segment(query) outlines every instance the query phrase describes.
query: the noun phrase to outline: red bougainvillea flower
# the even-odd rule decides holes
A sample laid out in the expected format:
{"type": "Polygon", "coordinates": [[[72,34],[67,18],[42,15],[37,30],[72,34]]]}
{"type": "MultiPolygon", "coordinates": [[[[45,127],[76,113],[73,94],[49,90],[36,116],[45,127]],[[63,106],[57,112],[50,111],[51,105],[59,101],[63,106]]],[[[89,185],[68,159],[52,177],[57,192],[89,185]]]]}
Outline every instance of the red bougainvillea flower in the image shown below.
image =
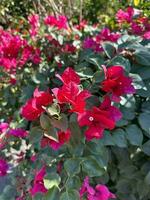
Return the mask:
{"type": "Polygon", "coordinates": [[[119,23],[123,23],[126,22],[130,23],[132,20],[132,18],[134,14],[134,9],[132,7],[128,7],[126,11],[124,11],[121,9],[119,9],[116,15],[116,18],[119,23]]]}
{"type": "Polygon", "coordinates": [[[70,110],[71,112],[75,112],[80,113],[84,112],[86,104],[85,100],[91,96],[90,92],[86,90],[84,90],[80,91],[79,87],[76,83],[72,82],[69,83],[64,85],[60,88],[55,88],[52,90],[58,101],[58,103],[62,104],[65,103],[71,104],[72,108],[70,110]]]}
{"type": "Polygon", "coordinates": [[[41,147],[43,148],[47,146],[51,147],[53,150],[57,150],[63,145],[69,141],[71,136],[71,133],[69,129],[68,128],[65,132],[59,131],[57,133],[58,137],[58,141],[52,138],[53,137],[44,136],[41,141],[41,147]]]}
{"type": "Polygon", "coordinates": [[[63,16],[61,15],[56,18],[55,16],[49,16],[45,17],[44,22],[45,24],[51,26],[56,27],[60,30],[63,29],[67,29],[68,25],[67,24],[67,20],[66,16],[63,16]]]}
{"type": "Polygon", "coordinates": [[[23,138],[27,136],[28,134],[29,133],[25,130],[21,128],[17,128],[15,129],[10,129],[8,133],[9,134],[16,137],[23,138]]]}
{"type": "Polygon", "coordinates": [[[89,179],[90,178],[86,177],[82,186],[80,189],[80,192],[79,190],[81,200],[82,200],[82,198],[85,194],[87,198],[87,200],[105,200],[114,199],[117,197],[112,193],[110,192],[108,188],[104,185],[102,185],[98,184],[95,188],[95,189],[89,185],[89,179]]]}
{"type": "Polygon", "coordinates": [[[61,50],[62,52],[67,53],[75,53],[76,51],[76,47],[74,45],[70,44],[65,44],[61,50]]]}
{"type": "Polygon", "coordinates": [[[29,99],[26,103],[21,109],[21,113],[24,118],[26,118],[26,119],[31,121],[36,119],[40,116],[43,111],[44,113],[44,108],[43,110],[42,106],[47,106],[52,103],[53,99],[52,95],[47,91],[39,91],[38,88],[36,88],[33,95],[33,98],[29,99]]]}
{"type": "Polygon", "coordinates": [[[132,80],[131,78],[124,75],[124,70],[122,66],[111,66],[113,67],[109,67],[106,72],[106,79],[101,83],[102,87],[101,89],[106,92],[111,93],[112,96],[112,100],[118,102],[121,100],[120,96],[127,94],[131,94],[135,93],[135,89],[132,84],[132,80]]]}
{"type": "Polygon", "coordinates": [[[52,103],[53,99],[52,95],[47,91],[39,91],[38,88],[36,88],[33,94],[33,96],[36,100],[36,106],[38,107],[47,106],[52,103]]]}
{"type": "Polygon", "coordinates": [[[67,68],[66,68],[62,75],[56,74],[56,78],[57,77],[65,84],[69,84],[67,83],[73,82],[77,84],[80,84],[80,78],[76,72],[70,67],[69,67],[67,68]]]}
{"type": "Polygon", "coordinates": [[[33,186],[30,190],[31,195],[34,196],[35,196],[36,193],[46,193],[48,190],[45,188],[43,179],[46,174],[46,168],[45,166],[43,167],[36,173],[34,181],[33,186]]]}
{"type": "Polygon", "coordinates": [[[119,39],[117,38],[120,38],[121,35],[118,33],[113,33],[109,30],[111,29],[105,28],[103,28],[100,33],[96,36],[96,40],[97,42],[108,41],[115,42],[119,39]]]}
{"type": "Polygon", "coordinates": [[[9,168],[7,163],[4,159],[0,158],[0,176],[5,176],[7,174],[8,168],[9,168]]]}
{"type": "Polygon", "coordinates": [[[111,106],[111,102],[109,98],[110,97],[105,97],[105,98],[102,104],[98,107],[93,106],[92,110],[88,110],[83,113],[79,114],[78,115],[78,121],[80,126],[88,126],[88,128],[85,132],[86,139],[89,141],[93,139],[93,138],[98,139],[102,138],[104,129],[107,129],[112,130],[115,126],[115,122],[121,119],[122,115],[118,108],[111,106]]]}

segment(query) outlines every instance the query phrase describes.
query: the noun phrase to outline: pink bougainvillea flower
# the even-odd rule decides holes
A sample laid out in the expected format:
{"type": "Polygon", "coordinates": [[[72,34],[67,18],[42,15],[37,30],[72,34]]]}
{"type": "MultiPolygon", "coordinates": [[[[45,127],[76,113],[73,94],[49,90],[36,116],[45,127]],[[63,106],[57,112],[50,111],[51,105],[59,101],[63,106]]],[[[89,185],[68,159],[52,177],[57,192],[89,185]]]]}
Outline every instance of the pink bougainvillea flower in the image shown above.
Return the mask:
{"type": "Polygon", "coordinates": [[[35,196],[36,193],[46,193],[48,190],[45,188],[44,183],[44,179],[43,181],[45,174],[46,176],[46,168],[44,165],[36,174],[34,180],[33,186],[30,190],[31,195],[34,196],[35,196]]]}
{"type": "Polygon", "coordinates": [[[83,42],[83,48],[86,49],[91,49],[96,52],[98,53],[99,52],[103,51],[103,50],[102,46],[98,43],[92,38],[88,38],[90,37],[86,38],[83,42]]]}
{"type": "Polygon", "coordinates": [[[8,133],[9,134],[16,137],[23,138],[27,136],[28,134],[29,133],[25,130],[21,128],[17,128],[15,129],[10,129],[8,133]]]}
{"type": "Polygon", "coordinates": [[[15,72],[16,68],[18,64],[18,62],[20,58],[20,53],[23,49],[25,44],[25,40],[21,39],[21,37],[17,35],[13,35],[11,32],[3,31],[1,28],[0,30],[0,65],[4,67],[7,71],[15,72]]]}
{"type": "Polygon", "coordinates": [[[69,129],[68,128],[65,132],[61,131],[58,131],[57,133],[58,137],[58,141],[53,139],[51,138],[53,137],[50,137],[44,136],[41,141],[41,147],[43,148],[47,146],[51,147],[53,150],[57,150],[63,145],[69,141],[71,136],[71,133],[69,129]]]}
{"type": "Polygon", "coordinates": [[[31,28],[29,31],[32,38],[33,37],[37,35],[40,24],[39,23],[39,15],[35,14],[33,14],[29,16],[28,19],[29,24],[30,22],[31,28]]]}
{"type": "Polygon", "coordinates": [[[123,11],[122,9],[119,9],[116,15],[116,18],[119,23],[124,23],[125,22],[130,23],[132,20],[132,18],[134,14],[134,9],[131,7],[129,7],[125,10],[127,11],[123,11]]]}
{"type": "Polygon", "coordinates": [[[131,25],[132,33],[137,35],[141,35],[143,33],[144,29],[145,28],[141,25],[135,22],[132,22],[131,25]]]}
{"type": "Polygon", "coordinates": [[[150,31],[148,31],[144,33],[143,38],[146,39],[150,40],[150,31]]]}
{"type": "Polygon", "coordinates": [[[5,122],[1,122],[3,123],[0,123],[0,134],[2,134],[2,133],[6,132],[9,127],[9,124],[5,122]]]}
{"type": "Polygon", "coordinates": [[[53,99],[52,95],[47,91],[39,91],[38,88],[36,88],[33,94],[33,98],[29,99],[26,103],[21,109],[21,113],[24,118],[26,118],[26,119],[31,121],[36,119],[40,116],[43,111],[44,113],[44,110],[42,106],[47,106],[52,103],[53,99]]]}
{"type": "Polygon", "coordinates": [[[53,16],[49,16],[45,17],[44,22],[45,24],[51,26],[56,27],[60,30],[63,29],[67,29],[68,25],[67,24],[67,20],[66,16],[63,16],[61,15],[57,17],[53,16]]]}
{"type": "Polygon", "coordinates": [[[88,92],[90,91],[84,90],[80,91],[79,88],[79,87],[76,83],[72,82],[69,83],[64,85],[60,88],[55,88],[52,90],[58,101],[58,103],[62,104],[65,103],[71,104],[72,108],[70,110],[71,112],[75,112],[80,113],[84,112],[85,108],[86,105],[85,100],[91,96],[92,95],[88,92]]]}
{"type": "Polygon", "coordinates": [[[87,197],[87,200],[105,200],[114,199],[117,197],[112,193],[110,192],[108,188],[104,185],[99,185],[101,184],[96,185],[95,190],[94,188],[90,186],[89,181],[89,177],[86,177],[84,180],[84,182],[79,192],[81,200],[82,200],[82,197],[85,196],[87,197]]]}
{"type": "Polygon", "coordinates": [[[94,195],[95,193],[95,192],[94,188],[89,185],[89,177],[86,177],[84,180],[83,184],[80,189],[79,192],[81,199],[83,197],[85,193],[88,195],[94,195]]]}
{"type": "Polygon", "coordinates": [[[75,28],[79,30],[83,30],[87,24],[87,21],[86,20],[82,20],[79,24],[73,26],[75,27],[75,28]]]}
{"type": "Polygon", "coordinates": [[[73,82],[77,84],[80,84],[80,78],[76,72],[70,67],[69,67],[67,68],[66,68],[62,75],[56,74],[56,78],[57,77],[65,84],[69,84],[67,83],[73,82]]]}
{"type": "Polygon", "coordinates": [[[115,126],[115,122],[121,119],[122,115],[118,108],[111,106],[111,102],[109,98],[110,97],[105,97],[104,101],[102,103],[99,107],[95,107],[95,106],[90,110],[85,111],[84,113],[78,114],[78,121],[80,126],[88,126],[88,128],[85,132],[86,139],[89,141],[95,138],[95,139],[99,139],[103,137],[103,133],[104,129],[107,129],[112,130],[115,126]]]}
{"type": "Polygon", "coordinates": [[[110,192],[108,188],[104,185],[102,185],[98,184],[95,188],[95,199],[93,200],[103,200],[116,199],[116,196],[112,193],[110,192]]]}
{"type": "Polygon", "coordinates": [[[0,158],[0,176],[5,176],[7,173],[9,167],[8,164],[4,159],[0,158]]]}
{"type": "Polygon", "coordinates": [[[120,100],[120,96],[127,94],[131,94],[135,93],[135,89],[132,84],[132,80],[131,78],[124,75],[124,70],[122,66],[113,66],[108,68],[106,74],[106,79],[101,83],[102,87],[101,89],[106,92],[111,93],[112,97],[112,100],[119,102],[120,100]]]}

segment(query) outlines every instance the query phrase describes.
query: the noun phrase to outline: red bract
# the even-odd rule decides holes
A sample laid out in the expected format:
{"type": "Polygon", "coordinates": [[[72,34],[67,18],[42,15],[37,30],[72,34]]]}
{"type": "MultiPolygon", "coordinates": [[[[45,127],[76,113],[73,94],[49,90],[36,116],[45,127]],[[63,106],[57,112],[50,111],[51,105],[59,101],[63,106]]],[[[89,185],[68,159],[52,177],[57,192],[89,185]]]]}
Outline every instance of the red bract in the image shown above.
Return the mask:
{"type": "Polygon", "coordinates": [[[67,84],[71,82],[73,82],[77,84],[80,84],[80,78],[76,72],[70,67],[66,68],[62,75],[57,74],[56,76],[65,84],[67,84]]]}
{"type": "Polygon", "coordinates": [[[62,49],[61,51],[64,53],[75,53],[76,51],[76,47],[71,44],[65,44],[62,49]]]}
{"type": "Polygon", "coordinates": [[[47,146],[51,147],[53,150],[57,150],[63,145],[69,141],[71,136],[71,133],[69,129],[68,128],[65,132],[59,131],[57,133],[58,137],[58,141],[53,139],[51,138],[53,137],[48,137],[44,136],[41,141],[41,147],[43,148],[47,146]]]}
{"type": "Polygon", "coordinates": [[[46,92],[44,91],[40,91],[37,89],[39,88],[35,89],[33,96],[33,98],[29,99],[26,103],[21,109],[21,113],[24,118],[26,118],[26,119],[31,121],[36,119],[40,116],[43,111],[44,113],[44,110],[42,106],[47,106],[52,103],[53,99],[52,95],[47,91],[46,92]]]}
{"type": "Polygon", "coordinates": [[[56,88],[52,90],[55,95],[57,99],[59,104],[66,103],[71,104],[72,107],[70,111],[73,112],[81,113],[84,112],[86,104],[85,100],[91,96],[91,94],[86,90],[81,91],[79,90],[79,86],[73,82],[71,82],[66,85],[64,85],[60,88],[56,88]]]}
{"type": "Polygon", "coordinates": [[[87,196],[86,200],[105,200],[114,199],[117,197],[112,193],[110,192],[108,188],[104,185],[102,185],[98,184],[95,188],[94,190],[94,188],[90,186],[89,182],[89,178],[87,177],[86,177],[82,186],[80,189],[80,192],[79,190],[81,200],[82,200],[82,198],[86,193],[86,198],[87,196]]]}
{"type": "Polygon", "coordinates": [[[67,18],[64,16],[58,16],[57,18],[54,16],[47,16],[46,18],[45,16],[44,22],[45,24],[51,26],[56,27],[60,30],[63,29],[67,29],[68,25],[67,27],[67,18]]]}
{"type": "Polygon", "coordinates": [[[5,176],[7,174],[8,168],[9,168],[7,163],[4,159],[0,158],[0,176],[5,176]]]}
{"type": "Polygon", "coordinates": [[[51,94],[47,91],[39,91],[38,88],[36,88],[33,94],[33,96],[36,100],[36,106],[41,108],[43,106],[47,106],[53,102],[53,98],[51,94]]]}
{"type": "Polygon", "coordinates": [[[121,101],[120,96],[127,94],[131,94],[135,93],[135,89],[132,84],[132,80],[131,78],[124,75],[124,71],[123,67],[119,66],[111,66],[113,67],[109,67],[106,72],[106,79],[101,83],[102,87],[101,89],[106,92],[111,93],[112,97],[112,101],[113,100],[119,103],[120,99],[121,101]]]}
{"type": "Polygon", "coordinates": [[[47,168],[43,167],[36,173],[34,181],[33,186],[30,190],[31,195],[34,196],[35,196],[36,193],[46,193],[48,190],[45,188],[43,179],[46,174],[46,169],[47,168]]]}
{"type": "Polygon", "coordinates": [[[111,33],[110,29],[106,28],[103,28],[100,33],[96,36],[96,40],[97,42],[108,41],[115,42],[119,39],[117,38],[120,38],[121,35],[117,33],[111,33]]]}
{"type": "Polygon", "coordinates": [[[121,119],[122,115],[118,108],[113,106],[111,106],[111,102],[109,98],[110,97],[105,97],[104,101],[103,102],[99,107],[95,107],[95,106],[90,110],[88,110],[81,114],[78,114],[78,121],[80,126],[88,126],[88,128],[85,132],[86,139],[89,141],[95,138],[98,139],[102,138],[104,129],[107,129],[112,130],[115,126],[115,122],[121,119]]]}
{"type": "Polygon", "coordinates": [[[40,108],[37,108],[36,103],[36,99],[29,99],[26,103],[21,109],[21,115],[25,118],[30,121],[37,119],[41,114],[44,110],[42,108],[38,109],[40,108]]]}

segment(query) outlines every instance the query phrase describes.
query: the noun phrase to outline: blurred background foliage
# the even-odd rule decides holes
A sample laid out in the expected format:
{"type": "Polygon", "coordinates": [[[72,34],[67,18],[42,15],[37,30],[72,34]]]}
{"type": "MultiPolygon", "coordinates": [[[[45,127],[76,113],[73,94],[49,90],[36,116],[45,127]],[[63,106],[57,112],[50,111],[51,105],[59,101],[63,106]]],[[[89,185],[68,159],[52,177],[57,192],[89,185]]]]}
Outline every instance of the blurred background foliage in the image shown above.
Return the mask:
{"type": "Polygon", "coordinates": [[[28,18],[26,17],[31,13],[37,13],[42,16],[46,14],[47,13],[56,15],[61,14],[63,14],[67,16],[70,21],[70,18],[73,22],[82,21],[84,18],[92,23],[96,23],[100,21],[100,20],[105,23],[109,23],[111,20],[111,24],[116,12],[119,8],[123,8],[132,5],[136,6],[138,8],[143,9],[146,15],[150,16],[150,0],[107,0],[109,1],[103,0],[1,0],[0,3],[0,25],[6,27],[7,27],[13,22],[18,20],[18,18],[28,18]]]}

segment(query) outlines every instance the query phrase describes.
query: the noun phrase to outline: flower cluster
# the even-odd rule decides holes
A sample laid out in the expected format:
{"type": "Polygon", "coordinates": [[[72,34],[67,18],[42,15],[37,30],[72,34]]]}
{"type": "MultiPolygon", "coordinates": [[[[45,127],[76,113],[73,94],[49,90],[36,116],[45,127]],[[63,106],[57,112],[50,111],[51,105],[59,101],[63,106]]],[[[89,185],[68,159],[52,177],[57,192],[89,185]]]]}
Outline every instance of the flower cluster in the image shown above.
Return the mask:
{"type": "Polygon", "coordinates": [[[63,29],[67,29],[68,25],[67,26],[67,22],[68,24],[66,16],[63,16],[61,15],[57,17],[51,15],[46,17],[45,16],[44,23],[49,26],[58,28],[59,30],[63,29]]]}
{"type": "Polygon", "coordinates": [[[81,113],[84,112],[86,104],[85,100],[91,96],[90,92],[87,90],[81,90],[79,86],[80,82],[80,78],[72,68],[68,67],[61,76],[59,75],[55,75],[63,82],[63,86],[60,88],[55,88],[52,90],[59,104],[67,104],[71,105],[70,113],[71,112],[81,113]]]}
{"type": "Polygon", "coordinates": [[[28,42],[24,39],[23,39],[18,35],[17,35],[14,33],[9,31],[5,31],[1,29],[0,30],[0,66],[4,68],[7,72],[14,74],[16,73],[17,68],[21,68],[23,66],[29,61],[33,62],[34,64],[38,64],[40,61],[40,50],[28,44],[28,42]]]}
{"type": "Polygon", "coordinates": [[[89,181],[89,177],[86,177],[82,186],[80,189],[80,196],[81,200],[82,200],[82,199],[86,194],[86,199],[89,200],[105,200],[116,199],[116,196],[112,193],[111,193],[107,187],[107,186],[99,184],[94,188],[91,186],[90,187],[89,181]]]}
{"type": "Polygon", "coordinates": [[[95,51],[95,52],[99,52],[103,51],[102,43],[105,41],[116,42],[121,35],[118,33],[111,32],[110,29],[106,28],[105,28],[100,31],[102,32],[100,32],[93,37],[87,37],[83,42],[83,48],[87,49],[91,49],[95,51]]]}
{"type": "Polygon", "coordinates": [[[116,15],[117,22],[118,22],[120,27],[123,27],[121,26],[126,25],[130,27],[130,32],[134,33],[132,34],[140,35],[144,38],[146,39],[150,39],[150,22],[148,18],[144,16],[140,10],[137,10],[132,7],[128,7],[125,11],[121,9],[119,10],[118,11],[116,15]]]}

